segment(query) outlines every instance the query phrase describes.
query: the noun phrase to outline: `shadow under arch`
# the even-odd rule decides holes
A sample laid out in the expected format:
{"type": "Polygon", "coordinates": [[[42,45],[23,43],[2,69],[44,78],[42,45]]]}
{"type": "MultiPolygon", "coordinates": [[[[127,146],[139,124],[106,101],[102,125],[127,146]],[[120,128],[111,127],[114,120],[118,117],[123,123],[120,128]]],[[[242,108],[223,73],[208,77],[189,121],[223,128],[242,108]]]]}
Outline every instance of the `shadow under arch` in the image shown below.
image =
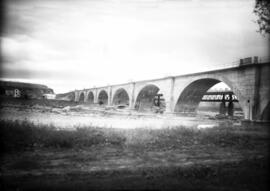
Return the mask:
{"type": "Polygon", "coordinates": [[[94,94],[91,90],[88,94],[87,98],[87,102],[91,104],[94,103],[94,94]]]}
{"type": "Polygon", "coordinates": [[[121,88],[117,90],[114,94],[112,104],[115,105],[127,105],[128,107],[129,103],[129,96],[127,92],[124,88],[121,88]]]}
{"type": "Polygon", "coordinates": [[[68,94],[67,99],[69,101],[74,101],[75,103],[75,92],[72,92],[68,94]]]}
{"type": "MultiPolygon", "coordinates": [[[[215,85],[221,82],[222,82],[228,86],[233,92],[233,88],[226,82],[225,81],[213,78],[202,78],[204,79],[199,79],[192,82],[184,88],[184,89],[180,94],[174,108],[174,112],[189,113],[195,113],[202,98],[209,89],[215,85]]],[[[240,105],[242,111],[243,109],[240,103],[240,98],[236,95],[240,105]]]]}
{"type": "Polygon", "coordinates": [[[81,92],[79,97],[79,101],[80,103],[84,102],[85,97],[84,92],[81,92]]]}
{"type": "Polygon", "coordinates": [[[161,97],[160,97],[162,101],[163,102],[159,104],[161,105],[157,105],[156,101],[156,97],[160,91],[160,88],[155,85],[151,84],[144,86],[140,91],[136,99],[135,106],[135,110],[140,111],[153,111],[153,110],[155,106],[165,109],[165,101],[162,95],[161,97]]]}
{"type": "Polygon", "coordinates": [[[105,90],[101,90],[98,95],[98,104],[101,105],[107,105],[108,103],[108,95],[106,91],[105,90]]]}
{"type": "Polygon", "coordinates": [[[261,116],[261,120],[266,121],[270,121],[270,103],[269,101],[266,107],[265,107],[263,111],[261,116]]]}

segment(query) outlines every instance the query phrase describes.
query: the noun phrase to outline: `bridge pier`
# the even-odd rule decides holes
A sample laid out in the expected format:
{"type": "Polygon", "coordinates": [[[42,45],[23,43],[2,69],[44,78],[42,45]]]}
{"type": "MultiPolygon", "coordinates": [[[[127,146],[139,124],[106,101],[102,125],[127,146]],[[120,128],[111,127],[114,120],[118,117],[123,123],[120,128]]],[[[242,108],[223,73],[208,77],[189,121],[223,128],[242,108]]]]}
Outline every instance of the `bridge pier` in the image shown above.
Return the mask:
{"type": "Polygon", "coordinates": [[[170,96],[170,101],[169,99],[168,105],[167,103],[166,106],[166,111],[169,112],[173,112],[174,110],[174,93],[175,81],[175,77],[172,77],[171,80],[170,96]],[[170,106],[168,108],[167,105],[170,106]]]}
{"type": "Polygon", "coordinates": [[[94,99],[94,104],[98,104],[98,92],[96,88],[94,91],[94,96],[95,94],[94,99]]]}
{"type": "Polygon", "coordinates": [[[112,87],[110,87],[112,86],[108,87],[108,101],[107,105],[110,106],[111,106],[113,101],[112,98],[113,100],[112,93],[112,87]]]}
{"type": "Polygon", "coordinates": [[[234,116],[234,106],[233,102],[229,102],[228,107],[228,115],[232,117],[234,116]]]}
{"type": "Polygon", "coordinates": [[[129,109],[134,110],[135,108],[135,100],[136,102],[135,97],[135,82],[132,82],[130,85],[131,93],[130,91],[129,102],[129,109]]]}
{"type": "Polygon", "coordinates": [[[226,113],[226,103],[225,102],[221,102],[220,105],[219,113],[223,115],[227,114],[226,113]]]}

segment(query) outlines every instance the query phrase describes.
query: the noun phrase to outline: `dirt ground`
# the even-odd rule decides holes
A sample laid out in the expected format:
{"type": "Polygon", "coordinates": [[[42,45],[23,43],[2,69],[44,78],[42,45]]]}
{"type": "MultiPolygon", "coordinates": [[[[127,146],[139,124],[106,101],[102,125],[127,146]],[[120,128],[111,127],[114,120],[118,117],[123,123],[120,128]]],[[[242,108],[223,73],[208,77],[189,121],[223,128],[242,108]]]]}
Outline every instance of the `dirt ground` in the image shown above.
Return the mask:
{"type": "Polygon", "coordinates": [[[222,140],[225,144],[207,143],[203,144],[195,142],[189,145],[181,144],[176,138],[164,138],[157,142],[149,144],[99,145],[95,145],[85,148],[72,148],[68,149],[54,148],[39,148],[17,152],[4,153],[1,157],[1,190],[57,190],[61,189],[68,190],[268,190],[269,175],[268,170],[269,133],[267,127],[260,125],[249,126],[245,129],[239,120],[214,120],[209,117],[201,116],[196,118],[192,116],[188,117],[153,115],[134,115],[124,112],[120,113],[103,110],[96,110],[80,107],[66,111],[62,109],[40,106],[25,107],[10,105],[1,105],[1,120],[28,120],[38,124],[53,124],[57,127],[73,129],[75,125],[85,126],[89,125],[99,127],[122,129],[126,132],[130,129],[150,128],[154,129],[167,128],[182,126],[194,128],[210,128],[214,126],[220,126],[225,123],[231,127],[233,134],[242,134],[244,139],[248,137],[246,144],[240,139],[238,145],[227,143],[226,140],[222,140]]]}
{"type": "Polygon", "coordinates": [[[55,125],[60,128],[71,129],[75,126],[87,126],[89,125],[98,127],[117,128],[129,129],[138,128],[154,128],[154,129],[171,127],[184,126],[192,127],[197,126],[200,128],[216,126],[225,121],[230,123],[239,124],[239,120],[223,120],[214,119],[209,111],[210,115],[190,116],[189,115],[183,116],[169,115],[146,113],[141,113],[134,111],[130,111],[122,109],[116,110],[109,110],[97,107],[80,105],[73,107],[67,111],[65,108],[58,108],[36,105],[29,107],[9,105],[5,105],[1,107],[0,116],[2,119],[17,120],[28,120],[38,124],[50,124],[55,125]]]}

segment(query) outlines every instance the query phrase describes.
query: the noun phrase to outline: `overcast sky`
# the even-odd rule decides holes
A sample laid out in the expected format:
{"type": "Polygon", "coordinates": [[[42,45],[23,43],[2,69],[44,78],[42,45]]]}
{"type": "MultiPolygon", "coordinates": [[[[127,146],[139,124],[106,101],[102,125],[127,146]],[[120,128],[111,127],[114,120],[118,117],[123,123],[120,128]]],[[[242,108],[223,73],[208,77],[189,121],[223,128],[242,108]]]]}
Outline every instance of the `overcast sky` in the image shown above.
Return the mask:
{"type": "Polygon", "coordinates": [[[38,83],[42,83],[54,89],[56,93],[66,92],[72,90],[139,80],[155,78],[214,69],[233,62],[243,57],[256,56],[264,57],[268,56],[269,46],[269,39],[257,32],[258,26],[253,22],[257,19],[252,11],[256,0],[124,0],[7,0],[6,4],[6,23],[1,40],[1,47],[3,58],[1,78],[8,80],[38,83]]]}

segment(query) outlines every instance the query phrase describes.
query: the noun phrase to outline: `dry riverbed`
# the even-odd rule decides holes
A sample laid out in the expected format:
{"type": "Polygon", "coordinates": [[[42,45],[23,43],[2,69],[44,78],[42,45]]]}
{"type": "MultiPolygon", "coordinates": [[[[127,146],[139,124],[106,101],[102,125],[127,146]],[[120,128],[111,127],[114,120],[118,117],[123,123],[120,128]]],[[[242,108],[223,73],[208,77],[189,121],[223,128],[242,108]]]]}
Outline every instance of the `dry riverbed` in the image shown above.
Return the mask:
{"type": "Polygon", "coordinates": [[[145,113],[141,113],[133,111],[123,110],[108,110],[104,108],[92,107],[80,105],[73,107],[69,107],[68,111],[64,108],[59,108],[45,107],[37,105],[30,107],[17,106],[11,105],[12,106],[6,105],[0,109],[0,119],[17,120],[27,120],[35,123],[36,124],[49,124],[54,125],[60,128],[72,129],[76,126],[89,126],[113,128],[131,129],[138,128],[151,128],[155,129],[173,127],[181,126],[190,127],[197,127],[201,128],[217,126],[224,123],[239,124],[240,120],[219,120],[217,119],[213,120],[213,117],[205,115],[197,116],[196,118],[193,116],[184,116],[168,115],[145,113]]]}
{"type": "Polygon", "coordinates": [[[1,190],[57,190],[61,189],[72,190],[181,190],[267,190],[269,177],[268,170],[268,145],[269,138],[268,127],[260,125],[254,126],[243,126],[238,120],[213,120],[206,117],[201,118],[154,115],[143,116],[139,114],[118,114],[103,110],[97,111],[82,108],[75,110],[63,111],[63,109],[37,106],[25,108],[4,105],[1,109],[1,139],[5,152],[1,157],[1,190]],[[197,128],[202,127],[213,127],[211,128],[197,128]]]}

